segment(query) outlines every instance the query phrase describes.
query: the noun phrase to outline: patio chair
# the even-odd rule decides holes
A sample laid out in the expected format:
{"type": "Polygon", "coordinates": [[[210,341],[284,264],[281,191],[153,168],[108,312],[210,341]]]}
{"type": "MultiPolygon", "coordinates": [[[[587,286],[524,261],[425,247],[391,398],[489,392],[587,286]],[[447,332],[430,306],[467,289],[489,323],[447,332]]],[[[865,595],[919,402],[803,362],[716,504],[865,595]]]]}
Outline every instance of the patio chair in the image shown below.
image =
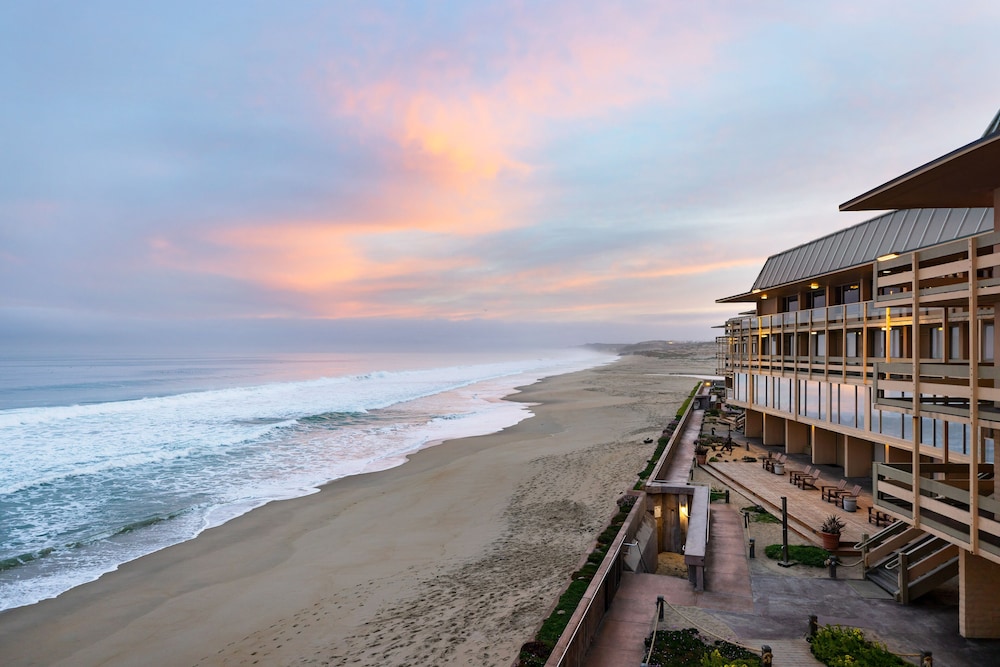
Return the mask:
{"type": "Polygon", "coordinates": [[[860,485],[855,485],[850,491],[846,491],[841,493],[836,496],[835,501],[838,506],[843,507],[844,505],[844,498],[848,498],[853,497],[856,501],[862,490],[860,485]]]}
{"type": "Polygon", "coordinates": [[[841,479],[838,485],[821,485],[821,496],[824,501],[833,502],[842,491],[846,491],[847,480],[841,479]]]}
{"type": "Polygon", "coordinates": [[[812,474],[813,470],[811,466],[807,466],[804,470],[793,470],[789,471],[789,483],[794,484],[798,484],[799,478],[805,475],[812,474]]]}
{"type": "Polygon", "coordinates": [[[812,473],[804,475],[800,475],[797,482],[797,486],[804,490],[808,488],[816,489],[816,483],[820,478],[820,472],[818,468],[815,468],[812,473]]]}

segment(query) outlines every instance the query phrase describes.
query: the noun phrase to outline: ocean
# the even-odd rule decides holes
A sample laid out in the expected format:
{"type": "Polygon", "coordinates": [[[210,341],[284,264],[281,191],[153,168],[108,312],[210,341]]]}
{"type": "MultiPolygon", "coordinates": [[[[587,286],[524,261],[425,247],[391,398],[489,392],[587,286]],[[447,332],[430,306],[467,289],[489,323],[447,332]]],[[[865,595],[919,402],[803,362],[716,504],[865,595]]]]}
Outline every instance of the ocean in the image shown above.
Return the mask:
{"type": "Polygon", "coordinates": [[[128,561],[193,537],[268,502],[311,494],[327,481],[404,464],[407,455],[443,440],[492,433],[529,417],[530,407],[499,399],[544,377],[580,370],[612,361],[612,356],[582,349],[532,354],[311,354],[118,358],[70,356],[40,359],[0,359],[0,610],[32,604],[94,579],[128,561]]]}

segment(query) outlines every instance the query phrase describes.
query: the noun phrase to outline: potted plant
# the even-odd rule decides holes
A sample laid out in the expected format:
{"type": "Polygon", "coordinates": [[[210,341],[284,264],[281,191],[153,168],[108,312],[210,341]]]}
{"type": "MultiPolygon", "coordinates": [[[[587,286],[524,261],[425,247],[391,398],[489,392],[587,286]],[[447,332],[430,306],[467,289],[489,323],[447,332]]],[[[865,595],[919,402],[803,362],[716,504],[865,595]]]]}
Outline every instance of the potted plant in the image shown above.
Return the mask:
{"type": "Polygon", "coordinates": [[[821,536],[824,549],[831,552],[839,548],[841,533],[845,526],[844,522],[836,515],[829,515],[820,527],[819,532],[821,536]]]}
{"type": "Polygon", "coordinates": [[[704,445],[698,444],[695,449],[695,453],[696,459],[698,465],[704,465],[706,461],[708,450],[704,445]]]}

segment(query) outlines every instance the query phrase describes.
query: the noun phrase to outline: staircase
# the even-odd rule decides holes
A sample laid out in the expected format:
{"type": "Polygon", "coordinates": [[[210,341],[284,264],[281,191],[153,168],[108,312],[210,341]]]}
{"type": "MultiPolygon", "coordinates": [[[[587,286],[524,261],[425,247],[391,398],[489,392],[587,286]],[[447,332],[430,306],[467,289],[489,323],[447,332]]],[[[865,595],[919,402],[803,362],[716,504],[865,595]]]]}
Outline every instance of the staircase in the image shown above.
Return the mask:
{"type": "Polygon", "coordinates": [[[902,522],[896,522],[856,546],[864,552],[866,578],[892,594],[899,603],[906,604],[933,590],[958,574],[959,547],[942,539],[913,528],[902,522]]]}

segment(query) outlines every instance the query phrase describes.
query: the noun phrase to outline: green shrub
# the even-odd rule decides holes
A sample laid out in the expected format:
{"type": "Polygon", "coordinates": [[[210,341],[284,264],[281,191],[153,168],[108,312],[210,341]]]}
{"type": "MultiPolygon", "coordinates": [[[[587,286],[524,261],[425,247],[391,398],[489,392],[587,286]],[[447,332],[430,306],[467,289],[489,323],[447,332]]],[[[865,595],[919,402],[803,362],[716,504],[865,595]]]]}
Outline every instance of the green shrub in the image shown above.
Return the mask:
{"type": "Polygon", "coordinates": [[[683,630],[661,632],[657,633],[650,657],[650,663],[666,667],[720,667],[730,665],[757,667],[761,664],[759,656],[736,645],[722,641],[709,643],[700,636],[697,629],[691,628],[683,630]]]}
{"type": "Polygon", "coordinates": [[[614,540],[620,530],[621,524],[614,525],[614,524],[607,528],[598,536],[597,541],[598,544],[608,545],[614,540]]]}
{"type": "Polygon", "coordinates": [[[597,548],[588,557],[588,562],[599,564],[602,562],[606,554],[606,549],[597,548]]]}
{"type": "Polygon", "coordinates": [[[676,419],[679,420],[682,418],[684,413],[696,394],[701,385],[700,381],[698,384],[696,384],[678,410],[676,414],[676,419]]]}
{"type": "Polygon", "coordinates": [[[867,667],[895,667],[909,664],[890,652],[882,645],[866,638],[860,629],[848,627],[826,625],[818,630],[815,636],[811,638],[811,650],[815,657],[829,667],[856,667],[860,665],[867,667]]]}
{"type": "Polygon", "coordinates": [[[555,645],[576,609],[590,583],[586,581],[572,581],[562,595],[553,613],[543,624],[536,636],[536,640],[544,643],[550,647],[550,651],[555,645]]]}
{"type": "MultiPolygon", "coordinates": [[[[808,545],[789,545],[788,549],[789,553],[789,559],[810,567],[824,567],[826,559],[830,556],[829,552],[819,547],[808,545]]],[[[773,544],[765,547],[765,555],[772,560],[778,560],[782,558],[782,545],[778,544],[773,544]]]]}
{"type": "Polygon", "coordinates": [[[757,657],[745,659],[733,658],[725,656],[717,649],[707,653],[701,657],[700,667],[756,667],[762,663],[757,657]]]}

